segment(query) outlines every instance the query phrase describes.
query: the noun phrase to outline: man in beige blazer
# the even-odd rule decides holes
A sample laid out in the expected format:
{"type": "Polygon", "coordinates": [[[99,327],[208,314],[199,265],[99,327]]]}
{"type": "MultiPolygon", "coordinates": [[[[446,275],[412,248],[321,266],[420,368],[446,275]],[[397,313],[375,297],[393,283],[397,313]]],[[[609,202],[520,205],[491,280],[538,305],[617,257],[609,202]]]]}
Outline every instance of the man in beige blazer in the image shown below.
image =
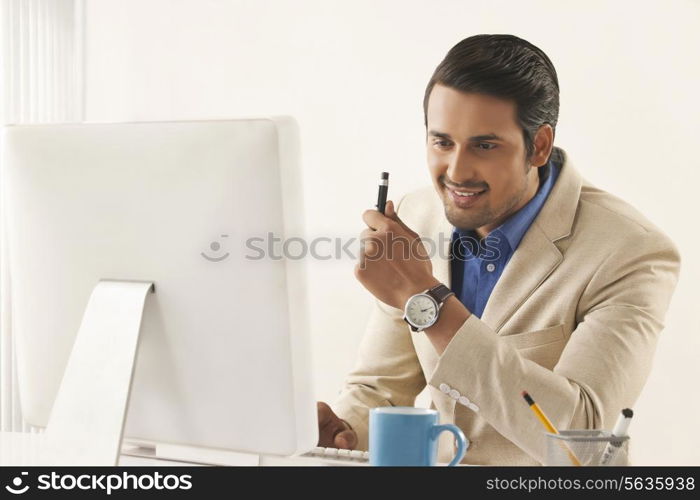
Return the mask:
{"type": "MultiPolygon", "coordinates": [[[[319,402],[320,446],[368,449],[368,409],[380,406],[412,406],[426,384],[442,422],[458,424],[471,443],[463,464],[538,465],[545,461],[546,445],[543,429],[520,394],[526,389],[559,429],[611,429],[622,408],[634,406],[650,372],[656,344],[679,273],[680,257],[672,242],[629,204],[585,181],[565,151],[553,145],[558,109],[558,84],[553,66],[544,53],[524,40],[508,35],[480,35],[463,40],[450,51],[431,79],[424,102],[429,169],[434,185],[404,196],[396,208],[389,201],[385,215],[371,209],[362,216],[368,228],[362,235],[367,244],[354,274],[376,299],[355,369],[348,375],[345,388],[331,407],[319,402]],[[441,283],[452,288],[452,235],[456,228],[484,238],[526,208],[541,188],[539,169],[549,163],[558,170],[558,176],[498,278],[479,317],[454,294],[445,300],[433,325],[415,333],[404,319],[404,308],[410,298],[441,283]],[[410,255],[386,252],[398,240],[412,242],[410,255]]],[[[439,461],[448,462],[454,452],[449,436],[440,443],[439,461]]]]}

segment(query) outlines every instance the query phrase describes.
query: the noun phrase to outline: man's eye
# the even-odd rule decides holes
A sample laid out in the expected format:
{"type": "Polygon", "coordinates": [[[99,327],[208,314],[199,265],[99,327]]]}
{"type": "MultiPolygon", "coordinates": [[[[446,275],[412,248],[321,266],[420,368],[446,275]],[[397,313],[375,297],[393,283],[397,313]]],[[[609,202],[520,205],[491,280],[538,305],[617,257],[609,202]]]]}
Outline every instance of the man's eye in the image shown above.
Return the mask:
{"type": "Polygon", "coordinates": [[[448,141],[440,140],[439,141],[435,141],[434,144],[439,146],[441,148],[445,148],[450,146],[450,144],[448,141]]]}
{"type": "Polygon", "coordinates": [[[486,151],[491,150],[496,148],[496,146],[495,144],[487,143],[478,143],[477,145],[478,149],[480,149],[486,151]],[[486,148],[482,148],[481,146],[487,146],[486,148]]]}

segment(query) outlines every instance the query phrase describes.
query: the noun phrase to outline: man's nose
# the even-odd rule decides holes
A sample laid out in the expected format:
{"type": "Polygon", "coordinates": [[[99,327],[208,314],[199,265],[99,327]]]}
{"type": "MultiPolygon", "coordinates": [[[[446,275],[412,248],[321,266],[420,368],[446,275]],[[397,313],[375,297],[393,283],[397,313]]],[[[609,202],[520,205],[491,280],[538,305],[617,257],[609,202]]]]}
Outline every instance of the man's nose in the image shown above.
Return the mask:
{"type": "Polygon", "coordinates": [[[455,151],[448,161],[448,167],[446,172],[447,178],[451,180],[455,184],[467,183],[474,179],[475,170],[470,166],[470,162],[465,153],[461,151],[455,151]]]}

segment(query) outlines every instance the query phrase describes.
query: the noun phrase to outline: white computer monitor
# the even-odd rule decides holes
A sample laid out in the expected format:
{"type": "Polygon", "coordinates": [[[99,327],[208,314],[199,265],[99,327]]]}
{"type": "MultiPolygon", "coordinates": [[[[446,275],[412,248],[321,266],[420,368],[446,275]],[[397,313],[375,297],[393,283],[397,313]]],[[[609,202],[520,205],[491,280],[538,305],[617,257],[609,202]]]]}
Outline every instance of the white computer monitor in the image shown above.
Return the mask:
{"type": "Polygon", "coordinates": [[[155,282],[155,291],[146,301],[124,437],[143,442],[161,442],[256,453],[287,455],[310,450],[317,442],[316,406],[311,380],[303,260],[273,259],[250,249],[249,238],[255,238],[255,248],[265,248],[260,238],[303,236],[303,209],[300,189],[298,132],[295,121],[287,116],[231,120],[112,124],[31,125],[5,127],[2,139],[4,218],[9,267],[3,271],[11,281],[12,324],[23,418],[34,426],[46,426],[90,293],[101,279],[155,282]]]}

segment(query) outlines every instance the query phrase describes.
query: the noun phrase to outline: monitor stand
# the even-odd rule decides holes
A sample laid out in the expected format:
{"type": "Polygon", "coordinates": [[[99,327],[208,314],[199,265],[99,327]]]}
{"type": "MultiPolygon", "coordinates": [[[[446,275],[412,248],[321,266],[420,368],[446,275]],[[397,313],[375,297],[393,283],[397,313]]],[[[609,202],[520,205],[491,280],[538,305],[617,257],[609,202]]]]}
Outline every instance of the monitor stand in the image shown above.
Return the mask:
{"type": "Polygon", "coordinates": [[[72,465],[113,466],[118,464],[125,420],[145,302],[149,292],[154,293],[155,289],[153,282],[117,280],[101,280],[94,288],[85,311],[45,432],[50,457],[46,458],[54,465],[72,465]]]}
{"type": "Polygon", "coordinates": [[[262,464],[265,456],[254,453],[236,451],[167,443],[144,443],[127,439],[122,444],[121,455],[126,456],[170,461],[191,464],[231,466],[257,466],[262,464]]]}

